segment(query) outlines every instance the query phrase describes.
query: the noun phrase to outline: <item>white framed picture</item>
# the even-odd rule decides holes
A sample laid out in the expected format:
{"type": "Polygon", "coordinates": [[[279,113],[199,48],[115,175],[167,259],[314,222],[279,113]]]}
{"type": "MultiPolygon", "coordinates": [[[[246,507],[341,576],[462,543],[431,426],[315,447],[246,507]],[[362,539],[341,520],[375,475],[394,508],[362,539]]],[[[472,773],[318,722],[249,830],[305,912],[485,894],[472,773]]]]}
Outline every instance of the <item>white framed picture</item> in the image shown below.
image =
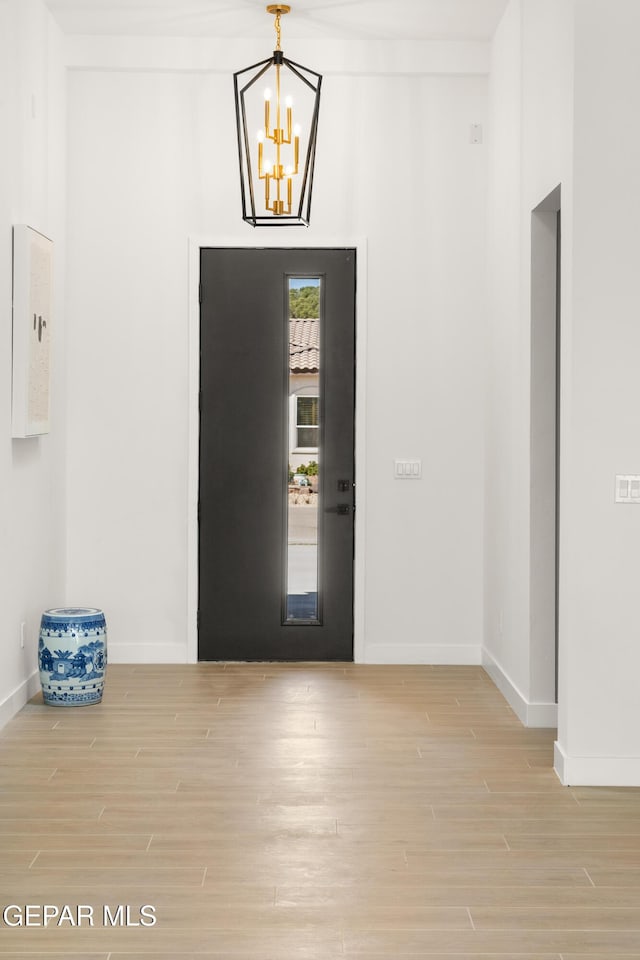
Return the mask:
{"type": "Polygon", "coordinates": [[[48,433],[50,428],[50,376],[52,321],[52,264],[53,244],[51,240],[27,225],[13,225],[13,335],[12,436],[16,438],[32,437],[48,433]]]}

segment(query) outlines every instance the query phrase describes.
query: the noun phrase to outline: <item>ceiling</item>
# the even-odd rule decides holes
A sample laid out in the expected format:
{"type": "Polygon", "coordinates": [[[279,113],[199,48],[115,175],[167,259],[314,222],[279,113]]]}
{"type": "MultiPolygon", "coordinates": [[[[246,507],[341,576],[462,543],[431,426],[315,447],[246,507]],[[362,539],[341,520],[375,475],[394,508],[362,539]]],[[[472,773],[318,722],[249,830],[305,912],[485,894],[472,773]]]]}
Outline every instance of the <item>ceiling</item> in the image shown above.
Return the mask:
{"type": "MultiPolygon", "coordinates": [[[[287,38],[302,39],[310,38],[416,40],[486,40],[491,38],[509,0],[291,0],[292,11],[282,22],[283,48],[287,38]]],[[[65,33],[96,35],[195,36],[226,38],[263,38],[273,27],[273,20],[266,13],[266,1],[260,0],[44,0],[65,33]]]]}

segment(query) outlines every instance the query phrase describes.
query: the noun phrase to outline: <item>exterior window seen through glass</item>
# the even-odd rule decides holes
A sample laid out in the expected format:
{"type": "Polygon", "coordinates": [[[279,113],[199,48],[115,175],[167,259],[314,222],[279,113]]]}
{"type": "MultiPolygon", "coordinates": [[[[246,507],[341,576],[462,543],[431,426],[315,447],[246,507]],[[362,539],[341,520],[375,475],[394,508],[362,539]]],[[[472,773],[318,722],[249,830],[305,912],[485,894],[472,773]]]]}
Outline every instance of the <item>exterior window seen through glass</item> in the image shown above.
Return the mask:
{"type": "Polygon", "coordinates": [[[318,445],[318,430],[319,426],[318,415],[318,396],[303,396],[297,398],[297,414],[296,418],[297,438],[296,446],[300,448],[312,448],[317,449],[318,445]]]}

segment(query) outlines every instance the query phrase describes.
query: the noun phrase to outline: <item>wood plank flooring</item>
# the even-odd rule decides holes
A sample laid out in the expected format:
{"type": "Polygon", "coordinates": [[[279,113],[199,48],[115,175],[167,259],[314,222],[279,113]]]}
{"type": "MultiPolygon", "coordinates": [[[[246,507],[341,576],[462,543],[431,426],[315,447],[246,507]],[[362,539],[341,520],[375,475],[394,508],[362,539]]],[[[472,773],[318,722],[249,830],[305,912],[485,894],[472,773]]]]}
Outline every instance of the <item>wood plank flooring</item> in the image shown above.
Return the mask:
{"type": "Polygon", "coordinates": [[[481,668],[292,664],[203,664],[195,666],[109,666],[103,704],[81,708],[49,708],[37,696],[0,733],[0,908],[16,905],[0,923],[0,956],[8,960],[63,957],[78,960],[311,960],[423,958],[434,960],[640,960],[640,790],[564,788],[552,770],[554,730],[525,730],[481,668]],[[42,925],[42,905],[71,908],[72,920],[42,925]],[[142,926],[140,908],[152,905],[156,924],[142,926]],[[29,906],[30,925],[12,926],[29,906]]]}

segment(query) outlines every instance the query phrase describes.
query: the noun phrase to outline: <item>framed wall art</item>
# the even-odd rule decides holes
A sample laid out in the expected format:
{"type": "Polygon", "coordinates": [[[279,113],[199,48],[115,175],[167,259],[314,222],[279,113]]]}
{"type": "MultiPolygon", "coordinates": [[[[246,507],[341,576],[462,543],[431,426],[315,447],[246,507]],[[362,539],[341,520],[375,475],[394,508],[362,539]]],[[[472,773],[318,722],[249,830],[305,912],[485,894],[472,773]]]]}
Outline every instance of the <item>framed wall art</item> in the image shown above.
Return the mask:
{"type": "Polygon", "coordinates": [[[50,377],[52,322],[52,264],[53,244],[51,240],[27,225],[13,225],[13,331],[12,436],[16,438],[32,437],[47,434],[50,428],[50,377]]]}

